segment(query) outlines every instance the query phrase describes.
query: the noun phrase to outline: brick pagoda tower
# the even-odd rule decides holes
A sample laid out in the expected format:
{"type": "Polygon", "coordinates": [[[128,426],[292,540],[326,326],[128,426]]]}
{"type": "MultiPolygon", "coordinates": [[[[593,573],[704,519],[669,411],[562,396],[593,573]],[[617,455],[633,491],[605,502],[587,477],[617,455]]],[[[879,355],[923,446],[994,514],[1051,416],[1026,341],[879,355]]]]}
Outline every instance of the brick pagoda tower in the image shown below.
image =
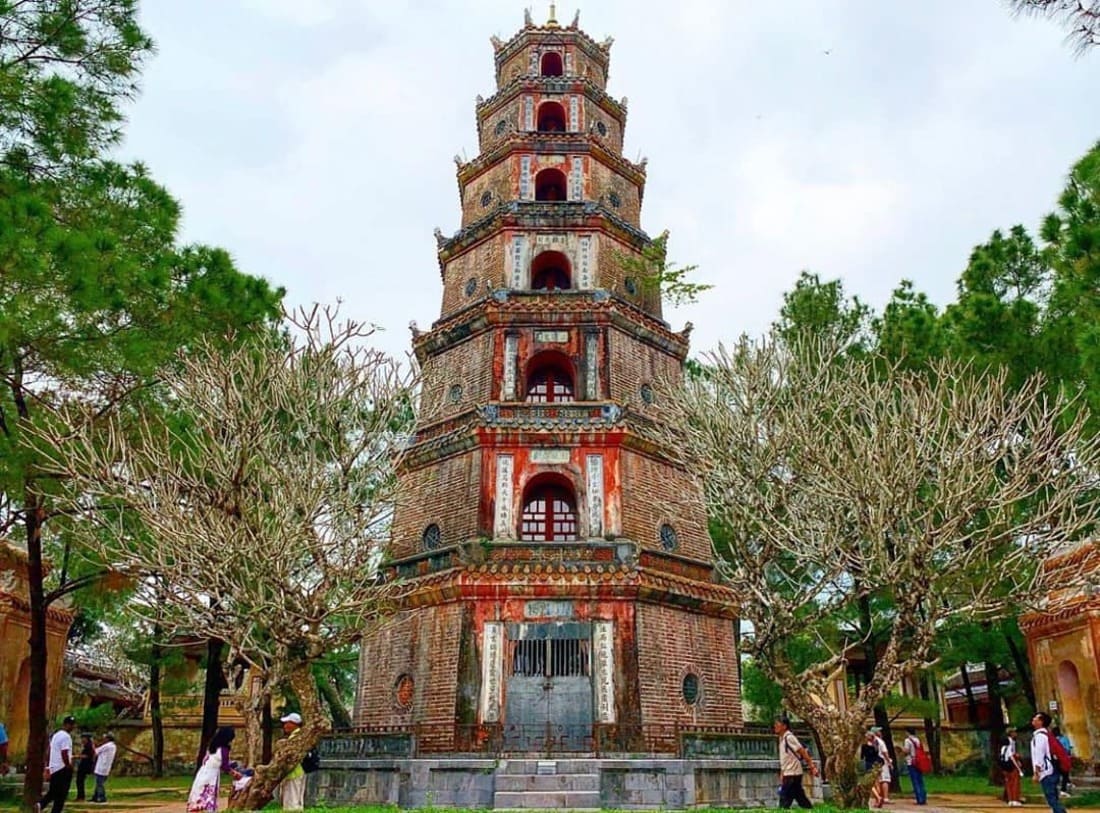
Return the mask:
{"type": "Polygon", "coordinates": [[[443,289],[441,315],[429,332],[414,331],[414,348],[423,370],[422,417],[399,475],[402,494],[393,522],[391,575],[403,578],[409,591],[395,617],[363,642],[355,720],[359,726],[415,727],[420,753],[459,753],[494,746],[507,751],[671,750],[679,726],[738,726],[741,721],[733,596],[716,581],[705,517],[680,498],[693,487],[646,431],[661,417],[653,392],[656,379],[678,377],[688,350],[687,332],[673,333],[663,320],[660,295],[624,270],[623,256],[638,255],[651,241],[639,227],[646,168],[621,155],[627,104],[606,94],[611,39],[598,44],[573,24],[559,26],[552,8],[546,25],[527,23],[507,43],[493,37],[497,91],[476,105],[480,155],[457,168],[463,227],[452,237],[436,236],[443,289]]]}

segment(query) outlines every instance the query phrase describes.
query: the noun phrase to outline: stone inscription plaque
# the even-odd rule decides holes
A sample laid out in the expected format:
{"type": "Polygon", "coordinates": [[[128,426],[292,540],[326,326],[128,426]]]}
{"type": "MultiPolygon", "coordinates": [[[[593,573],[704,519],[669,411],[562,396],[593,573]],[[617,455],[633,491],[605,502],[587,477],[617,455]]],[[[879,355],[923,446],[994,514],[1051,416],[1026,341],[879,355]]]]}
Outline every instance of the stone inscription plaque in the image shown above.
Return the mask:
{"type": "Polygon", "coordinates": [[[536,600],[527,602],[524,608],[524,614],[526,618],[549,617],[573,617],[573,604],[569,601],[536,600]]]}
{"type": "Polygon", "coordinates": [[[532,463],[553,464],[564,464],[570,462],[570,451],[567,449],[555,448],[537,448],[530,451],[530,459],[532,463]]]}
{"type": "Polygon", "coordinates": [[[539,343],[567,343],[569,339],[569,335],[568,331],[535,331],[535,341],[539,343]]]}
{"type": "Polygon", "coordinates": [[[592,643],[594,672],[593,677],[595,693],[595,722],[600,723],[615,723],[615,712],[613,676],[614,672],[613,635],[613,621],[595,621],[593,625],[593,636],[592,643]]]}
{"type": "Polygon", "coordinates": [[[501,714],[502,658],[503,650],[503,624],[499,622],[487,622],[484,627],[483,639],[484,643],[482,665],[481,722],[499,722],[501,714]]]}

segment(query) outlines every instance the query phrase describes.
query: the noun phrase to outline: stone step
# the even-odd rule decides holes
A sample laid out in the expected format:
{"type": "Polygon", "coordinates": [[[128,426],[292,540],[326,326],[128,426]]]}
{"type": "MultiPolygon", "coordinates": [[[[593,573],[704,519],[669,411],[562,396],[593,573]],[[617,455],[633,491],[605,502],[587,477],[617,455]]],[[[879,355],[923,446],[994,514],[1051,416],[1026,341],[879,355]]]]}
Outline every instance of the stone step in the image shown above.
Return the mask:
{"type": "Polygon", "coordinates": [[[566,759],[505,758],[501,760],[497,770],[497,775],[531,775],[552,773],[557,774],[585,774],[592,773],[593,763],[591,759],[572,758],[566,759]]]}
{"type": "Polygon", "coordinates": [[[494,795],[494,807],[498,809],[503,808],[552,810],[558,809],[600,808],[600,793],[595,792],[511,791],[497,791],[494,795]]]}
{"type": "Polygon", "coordinates": [[[495,789],[497,793],[504,792],[561,791],[568,792],[598,792],[600,787],[600,778],[597,774],[562,773],[553,775],[525,774],[498,774],[495,778],[495,789]]]}

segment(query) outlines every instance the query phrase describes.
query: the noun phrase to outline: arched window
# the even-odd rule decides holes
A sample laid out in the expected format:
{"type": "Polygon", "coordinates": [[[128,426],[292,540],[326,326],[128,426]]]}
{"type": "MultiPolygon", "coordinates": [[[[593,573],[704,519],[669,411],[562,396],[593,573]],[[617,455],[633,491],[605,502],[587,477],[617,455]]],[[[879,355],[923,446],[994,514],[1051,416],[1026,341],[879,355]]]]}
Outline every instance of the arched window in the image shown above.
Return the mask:
{"type": "Polygon", "coordinates": [[[571,286],[570,267],[569,262],[565,255],[556,251],[545,251],[536,257],[531,266],[531,290],[568,290],[571,286]]]}
{"type": "Polygon", "coordinates": [[[525,489],[523,510],[521,518],[520,537],[522,541],[570,541],[577,539],[577,516],[575,500],[571,486],[565,478],[553,475],[544,475],[537,478],[525,489]]]}
{"type": "Polygon", "coordinates": [[[535,178],[535,201],[565,201],[567,197],[567,186],[565,174],[560,170],[553,168],[549,168],[539,171],[535,178]]]}
{"type": "Polygon", "coordinates": [[[574,386],[571,365],[566,357],[558,353],[549,352],[540,354],[530,361],[528,368],[526,394],[526,401],[530,403],[566,403],[574,401],[574,386]]]}
{"type": "Polygon", "coordinates": [[[560,54],[556,52],[548,52],[542,56],[541,63],[541,76],[562,76],[564,72],[562,58],[560,54]]]}
{"type": "Polygon", "coordinates": [[[564,108],[559,102],[548,101],[539,106],[537,116],[537,131],[542,132],[565,132],[567,119],[564,108]]]}

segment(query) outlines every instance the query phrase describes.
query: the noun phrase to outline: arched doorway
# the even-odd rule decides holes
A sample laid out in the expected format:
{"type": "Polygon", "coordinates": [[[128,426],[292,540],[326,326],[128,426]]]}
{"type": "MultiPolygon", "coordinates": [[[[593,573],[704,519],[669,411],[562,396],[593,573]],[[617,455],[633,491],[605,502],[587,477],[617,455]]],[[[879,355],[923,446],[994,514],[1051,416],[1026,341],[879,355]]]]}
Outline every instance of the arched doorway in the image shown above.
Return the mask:
{"type": "Polygon", "coordinates": [[[542,542],[571,541],[577,538],[578,527],[576,501],[572,486],[565,477],[554,474],[544,474],[533,479],[524,490],[523,507],[520,523],[520,540],[525,541],[542,542]]]}
{"type": "Polygon", "coordinates": [[[542,56],[540,72],[541,76],[561,76],[564,74],[562,56],[557,52],[548,52],[542,56]]]}
{"type": "Polygon", "coordinates": [[[566,117],[564,108],[559,102],[549,101],[539,105],[537,116],[537,131],[542,132],[566,132],[566,117]]]}
{"type": "Polygon", "coordinates": [[[525,400],[529,403],[572,403],[575,399],[574,377],[571,363],[563,354],[554,352],[545,352],[537,355],[528,362],[525,393],[525,400]]]}
{"type": "Polygon", "coordinates": [[[1075,755],[1085,759],[1091,758],[1092,753],[1091,742],[1089,737],[1085,704],[1081,692],[1078,670],[1073,662],[1064,659],[1057,667],[1056,676],[1059,696],[1061,705],[1058,716],[1062,730],[1067,734],[1074,746],[1075,755]]]}
{"type": "Polygon", "coordinates": [[[565,201],[567,197],[567,184],[565,174],[560,170],[553,168],[547,168],[538,172],[535,178],[535,201],[565,201]]]}
{"type": "Polygon", "coordinates": [[[545,290],[549,291],[570,289],[571,285],[570,263],[563,253],[555,251],[544,251],[535,258],[531,266],[531,290],[545,290]]]}

